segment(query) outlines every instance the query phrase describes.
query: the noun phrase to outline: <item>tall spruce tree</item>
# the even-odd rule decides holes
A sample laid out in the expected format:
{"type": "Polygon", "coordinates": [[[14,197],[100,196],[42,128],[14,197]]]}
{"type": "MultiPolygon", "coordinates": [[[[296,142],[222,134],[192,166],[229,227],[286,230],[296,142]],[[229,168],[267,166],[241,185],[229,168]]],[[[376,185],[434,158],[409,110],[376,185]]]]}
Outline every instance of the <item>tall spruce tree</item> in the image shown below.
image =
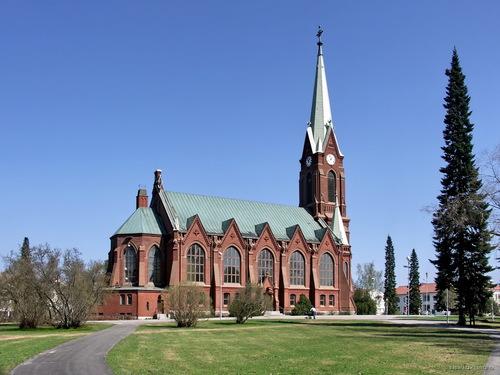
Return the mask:
{"type": "Polygon", "coordinates": [[[431,262],[437,267],[436,283],[440,300],[447,289],[453,289],[457,297],[457,309],[459,314],[458,325],[466,325],[466,314],[471,324],[475,324],[475,316],[482,310],[490,295],[491,279],[487,274],[493,269],[488,262],[488,255],[491,251],[490,234],[487,227],[490,211],[480,190],[482,186],[475,163],[472,144],[473,125],[470,121],[469,103],[470,99],[456,49],[454,49],[450,69],[445,70],[448,81],[444,106],[446,110],[443,135],[445,144],[442,148],[445,165],[439,170],[443,175],[441,182],[442,186],[438,199],[439,205],[433,217],[434,235],[434,242],[437,258],[431,262]]]}
{"type": "Polygon", "coordinates": [[[391,237],[388,235],[386,243],[385,252],[385,262],[384,285],[384,299],[386,307],[386,311],[388,315],[396,314],[398,310],[398,298],[396,294],[395,262],[394,251],[393,243],[391,237]]]}
{"type": "Polygon", "coordinates": [[[417,254],[414,248],[410,256],[409,273],[409,308],[410,314],[419,314],[421,309],[422,302],[420,292],[420,283],[419,264],[417,254]]]}
{"type": "Polygon", "coordinates": [[[28,237],[25,237],[23,241],[23,243],[21,247],[21,257],[26,259],[30,258],[30,246],[28,237]]]}

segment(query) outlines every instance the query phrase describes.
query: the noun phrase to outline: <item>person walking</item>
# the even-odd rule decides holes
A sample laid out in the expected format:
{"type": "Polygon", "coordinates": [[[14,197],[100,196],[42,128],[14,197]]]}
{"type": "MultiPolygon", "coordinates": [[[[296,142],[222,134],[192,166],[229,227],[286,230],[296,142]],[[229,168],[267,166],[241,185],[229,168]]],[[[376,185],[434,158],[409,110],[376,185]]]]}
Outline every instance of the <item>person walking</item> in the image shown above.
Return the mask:
{"type": "Polygon", "coordinates": [[[313,305],[310,310],[312,318],[315,319],[316,319],[317,310],[316,309],[313,305]]]}

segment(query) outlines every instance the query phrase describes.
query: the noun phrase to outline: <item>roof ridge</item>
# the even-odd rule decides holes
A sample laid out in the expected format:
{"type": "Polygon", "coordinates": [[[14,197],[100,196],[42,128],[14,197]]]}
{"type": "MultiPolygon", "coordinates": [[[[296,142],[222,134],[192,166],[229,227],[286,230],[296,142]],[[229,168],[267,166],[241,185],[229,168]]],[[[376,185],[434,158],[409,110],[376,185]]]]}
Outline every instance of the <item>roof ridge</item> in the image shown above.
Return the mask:
{"type": "Polygon", "coordinates": [[[194,196],[211,198],[215,198],[227,200],[244,202],[253,203],[259,203],[269,205],[284,207],[301,209],[302,210],[306,210],[302,207],[296,206],[295,205],[279,203],[262,201],[236,198],[219,196],[217,195],[213,195],[194,193],[165,190],[166,193],[183,194],[194,196]]]}

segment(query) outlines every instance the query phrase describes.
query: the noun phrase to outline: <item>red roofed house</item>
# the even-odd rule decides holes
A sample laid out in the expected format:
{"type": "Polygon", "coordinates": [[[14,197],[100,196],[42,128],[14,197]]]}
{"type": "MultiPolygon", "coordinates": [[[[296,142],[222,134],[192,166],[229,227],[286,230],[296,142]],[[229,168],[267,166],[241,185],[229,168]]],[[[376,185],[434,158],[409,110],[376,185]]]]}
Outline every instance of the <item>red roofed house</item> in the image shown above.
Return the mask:
{"type": "MultiPolygon", "coordinates": [[[[422,303],[422,314],[435,314],[436,310],[435,306],[437,297],[436,284],[434,283],[422,283],[420,286],[420,291],[422,303]]],[[[399,309],[401,314],[406,314],[407,312],[408,298],[407,300],[408,292],[408,286],[398,286],[396,289],[396,293],[399,298],[399,309]]]]}

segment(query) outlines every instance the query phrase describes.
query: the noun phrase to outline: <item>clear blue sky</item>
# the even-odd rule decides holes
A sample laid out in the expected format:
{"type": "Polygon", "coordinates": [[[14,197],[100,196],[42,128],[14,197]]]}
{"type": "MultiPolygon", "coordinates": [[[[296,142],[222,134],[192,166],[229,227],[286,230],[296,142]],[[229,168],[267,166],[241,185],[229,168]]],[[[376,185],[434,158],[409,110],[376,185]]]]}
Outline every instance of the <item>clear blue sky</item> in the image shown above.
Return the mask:
{"type": "Polygon", "coordinates": [[[434,203],[440,187],[443,103],[446,81],[444,70],[449,66],[453,45],[458,49],[472,99],[475,153],[480,154],[500,143],[500,29],[498,1],[266,1],[117,1],[3,1],[0,6],[0,137],[1,256],[18,247],[25,235],[35,244],[47,242],[56,248],[78,247],[87,259],[107,257],[109,237],[134,210],[135,194],[140,183],[151,190],[154,169],[163,168],[166,189],[297,205],[299,161],[311,104],[315,63],[315,33],[318,25],[323,25],[325,60],[337,136],[345,156],[348,210],[351,220],[353,263],[373,262],[383,270],[385,239],[391,233],[396,247],[398,283],[407,282],[402,264],[406,255],[415,247],[420,259],[423,282],[427,271],[431,281],[434,271],[427,260],[433,257],[431,217],[421,209],[434,203]]]}

